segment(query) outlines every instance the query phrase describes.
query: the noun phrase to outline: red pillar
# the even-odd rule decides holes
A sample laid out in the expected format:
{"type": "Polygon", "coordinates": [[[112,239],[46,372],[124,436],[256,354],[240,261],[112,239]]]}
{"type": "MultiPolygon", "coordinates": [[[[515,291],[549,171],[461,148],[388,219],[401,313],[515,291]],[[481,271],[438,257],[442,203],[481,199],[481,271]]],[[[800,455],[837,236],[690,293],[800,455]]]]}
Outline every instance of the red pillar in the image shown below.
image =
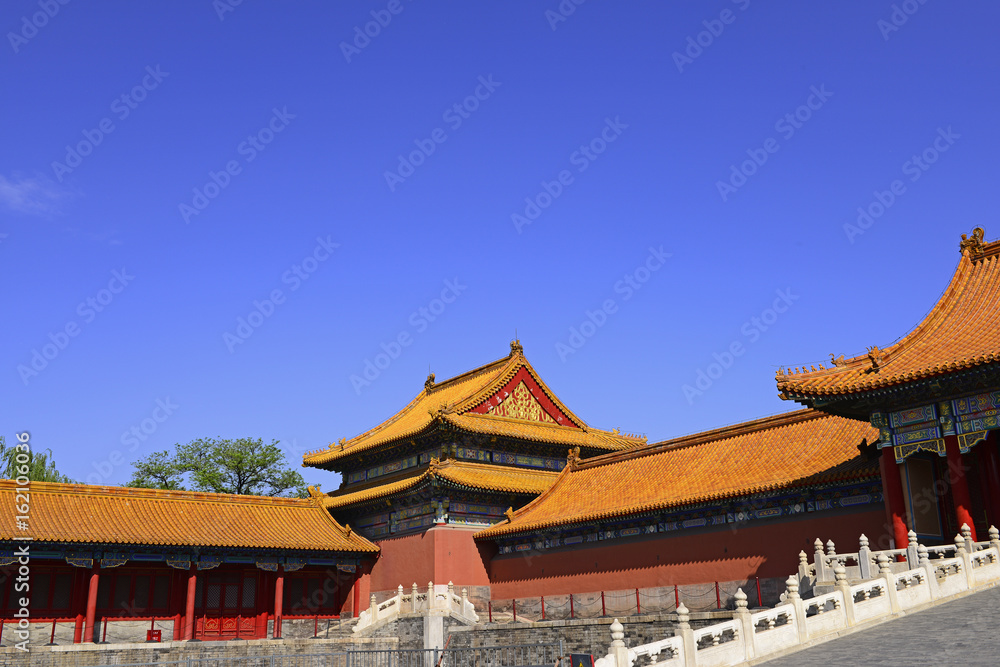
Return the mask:
{"type": "Polygon", "coordinates": [[[98,593],[99,579],[99,562],[95,559],[91,570],[87,600],[85,625],[86,629],[84,641],[93,644],[96,640],[94,627],[96,614],[96,605],[98,593]]]}
{"type": "Polygon", "coordinates": [[[275,639],[281,639],[281,626],[283,595],[283,566],[279,564],[275,581],[274,621],[272,637],[275,639]]]}
{"type": "Polygon", "coordinates": [[[951,435],[945,437],[948,466],[948,476],[952,491],[952,496],[955,507],[958,528],[965,524],[970,527],[973,541],[977,540],[976,532],[971,512],[971,503],[964,466],[957,436],[951,435]]]}
{"type": "Polygon", "coordinates": [[[184,623],[184,629],[183,640],[192,640],[194,636],[195,620],[194,616],[196,592],[197,588],[197,573],[196,564],[192,562],[188,573],[184,623]]]}
{"type": "Polygon", "coordinates": [[[880,464],[884,501],[888,524],[892,529],[895,547],[899,549],[908,547],[908,531],[905,520],[905,504],[903,495],[899,468],[892,447],[886,447],[881,450],[880,464]]]}
{"type": "Polygon", "coordinates": [[[1000,458],[997,451],[997,432],[990,432],[987,441],[976,446],[980,468],[984,482],[985,490],[984,500],[986,505],[991,525],[1000,527],[1000,458]]]}
{"type": "Polygon", "coordinates": [[[78,568],[73,567],[72,583],[73,587],[72,598],[72,607],[75,612],[75,619],[73,643],[78,645],[82,641],[84,625],[85,599],[83,590],[83,586],[85,579],[84,573],[78,568]]]}

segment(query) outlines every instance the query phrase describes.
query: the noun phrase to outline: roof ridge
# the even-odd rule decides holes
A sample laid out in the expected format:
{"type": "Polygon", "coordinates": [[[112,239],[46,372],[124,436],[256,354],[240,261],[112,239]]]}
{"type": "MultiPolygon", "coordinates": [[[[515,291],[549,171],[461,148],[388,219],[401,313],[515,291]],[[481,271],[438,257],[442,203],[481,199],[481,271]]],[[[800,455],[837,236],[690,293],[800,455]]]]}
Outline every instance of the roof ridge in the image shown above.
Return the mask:
{"type": "Polygon", "coordinates": [[[875,385],[894,384],[902,379],[893,376],[892,364],[903,354],[944,326],[953,312],[960,307],[963,295],[976,289],[986,268],[981,266],[984,261],[990,261],[1000,256],[1000,239],[985,243],[983,227],[976,227],[970,238],[963,234],[959,247],[961,256],[947,285],[918,323],[884,349],[880,349],[877,345],[869,348],[866,353],[857,355],[845,360],[843,355],[835,359],[831,353],[832,368],[826,368],[821,364],[816,368],[779,367],[775,376],[780,392],[795,391],[795,385],[787,386],[791,382],[798,383],[825,376],[851,372],[866,373],[887,371],[883,376],[861,383],[875,385]]]}
{"type": "Polygon", "coordinates": [[[664,451],[674,450],[732,438],[760,431],[791,425],[810,420],[831,417],[828,413],[811,408],[804,409],[772,415],[661,441],[630,449],[613,452],[582,460],[576,468],[581,469],[597,467],[625,460],[658,454],[664,451]]]}
{"type": "MultiPolygon", "coordinates": [[[[28,487],[31,493],[57,493],[95,496],[100,495],[107,495],[157,499],[172,501],[183,501],[200,500],[212,502],[237,502],[249,504],[263,504],[259,501],[271,502],[283,505],[299,505],[306,506],[312,503],[309,498],[298,498],[279,496],[264,496],[244,494],[231,494],[200,491],[165,489],[72,483],[30,481],[28,487]]],[[[21,485],[17,485],[14,480],[0,479],[0,490],[11,488],[25,488],[21,485]]]]}
{"type": "Polygon", "coordinates": [[[573,470],[577,469],[576,464],[573,459],[568,458],[566,466],[559,473],[553,484],[540,494],[514,512],[510,506],[506,513],[505,523],[498,523],[478,532],[474,536],[475,540],[481,537],[489,537],[492,530],[498,530],[504,526],[509,525],[520,515],[524,515],[527,511],[535,506],[550,495],[556,488],[566,480],[573,470]]]}
{"type": "MultiPolygon", "coordinates": [[[[514,355],[509,355],[454,376],[440,382],[432,382],[427,389],[428,395],[434,391],[443,388],[460,380],[465,379],[479,373],[494,370],[494,367],[510,361],[514,355]]],[[[432,375],[428,377],[433,377],[433,373],[432,375]]]]}
{"type": "MultiPolygon", "coordinates": [[[[477,375],[496,370],[496,367],[509,362],[515,355],[512,348],[511,354],[506,357],[493,361],[445,380],[439,383],[434,383],[434,375],[430,374],[424,384],[424,388],[409,401],[404,407],[382,422],[349,438],[341,438],[339,442],[327,444],[327,447],[305,452],[303,456],[303,461],[311,456],[318,455],[334,450],[339,446],[341,451],[348,449],[351,443],[365,437],[378,433],[404,417],[422,400],[429,398],[438,390],[447,388],[463,380],[469,379],[477,375]]],[[[425,428],[430,422],[421,425],[417,430],[425,428]]],[[[442,407],[449,409],[455,406],[450,404],[442,407]]]]}

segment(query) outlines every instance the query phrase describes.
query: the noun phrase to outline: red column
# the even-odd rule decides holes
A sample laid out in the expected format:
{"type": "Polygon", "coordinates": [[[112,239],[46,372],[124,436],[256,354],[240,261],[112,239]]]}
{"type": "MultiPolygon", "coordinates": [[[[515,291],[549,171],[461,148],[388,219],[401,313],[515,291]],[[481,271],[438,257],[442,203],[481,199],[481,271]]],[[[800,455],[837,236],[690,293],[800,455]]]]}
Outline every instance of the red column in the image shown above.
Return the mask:
{"type": "Polygon", "coordinates": [[[905,504],[902,489],[899,467],[895,459],[893,447],[886,447],[881,449],[880,464],[884,501],[887,517],[888,525],[892,527],[895,548],[899,549],[908,547],[908,532],[905,520],[905,504]]]}
{"type": "Polygon", "coordinates": [[[96,641],[94,624],[95,624],[96,609],[99,581],[99,562],[95,558],[91,571],[87,600],[85,627],[86,627],[84,642],[93,643],[96,641]]]}
{"type": "Polygon", "coordinates": [[[964,524],[968,525],[972,532],[972,540],[977,541],[976,531],[971,513],[971,503],[964,466],[957,436],[951,435],[945,437],[948,466],[948,476],[951,487],[953,501],[955,508],[958,528],[964,524]]]}
{"type": "Polygon", "coordinates": [[[283,597],[283,566],[279,564],[275,581],[274,623],[272,635],[274,639],[281,639],[281,624],[283,597]]]}
{"type": "Polygon", "coordinates": [[[984,500],[988,511],[991,525],[1000,527],[1000,458],[997,451],[997,431],[990,433],[986,441],[976,446],[980,468],[984,482],[985,490],[984,500]]]}
{"type": "Polygon", "coordinates": [[[74,567],[72,579],[73,588],[72,597],[72,607],[75,612],[74,638],[72,643],[77,644],[81,643],[83,634],[85,615],[83,585],[85,578],[84,573],[79,569],[74,567]]]}
{"type": "Polygon", "coordinates": [[[195,562],[192,562],[188,573],[184,623],[184,629],[183,640],[190,640],[194,639],[195,618],[194,617],[195,601],[197,586],[197,571],[195,562]]]}

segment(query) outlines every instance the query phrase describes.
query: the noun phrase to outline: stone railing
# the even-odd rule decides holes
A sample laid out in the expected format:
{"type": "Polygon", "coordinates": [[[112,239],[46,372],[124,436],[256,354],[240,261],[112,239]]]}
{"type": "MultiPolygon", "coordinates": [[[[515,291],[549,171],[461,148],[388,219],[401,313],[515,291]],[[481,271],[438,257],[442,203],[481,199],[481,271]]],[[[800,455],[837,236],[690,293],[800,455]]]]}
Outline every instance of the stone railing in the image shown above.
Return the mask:
{"type": "Polygon", "coordinates": [[[772,609],[749,612],[746,593],[738,590],[733,620],[693,630],[688,609],[682,604],[677,610],[678,622],[674,636],[632,648],[625,647],[623,627],[616,618],[611,627],[612,641],[608,655],[596,661],[596,667],[711,667],[737,664],[783,653],[817,640],[838,636],[852,628],[878,622],[912,609],[948,599],[967,591],[985,588],[1000,581],[1000,532],[993,526],[988,542],[973,543],[965,526],[962,533],[956,536],[954,546],[928,547],[918,544],[913,534],[908,549],[871,552],[863,535],[861,548],[856,554],[836,554],[831,544],[812,565],[800,555],[800,574],[788,577],[782,603],[772,609]],[[799,596],[800,576],[817,576],[830,567],[833,590],[805,599],[799,596]],[[860,583],[852,585],[848,580],[846,563],[853,561],[856,568],[865,572],[870,564],[875,574],[860,583]],[[912,562],[890,564],[895,556],[912,557],[912,562]]]}
{"type": "Polygon", "coordinates": [[[398,588],[396,595],[378,604],[375,595],[371,596],[369,608],[361,613],[353,630],[356,633],[389,623],[401,616],[410,615],[450,615],[471,624],[478,622],[479,618],[472,603],[468,600],[467,589],[463,588],[460,595],[455,594],[454,585],[450,582],[445,586],[436,586],[430,581],[426,590],[422,592],[414,582],[409,593],[405,593],[401,584],[398,588]]]}

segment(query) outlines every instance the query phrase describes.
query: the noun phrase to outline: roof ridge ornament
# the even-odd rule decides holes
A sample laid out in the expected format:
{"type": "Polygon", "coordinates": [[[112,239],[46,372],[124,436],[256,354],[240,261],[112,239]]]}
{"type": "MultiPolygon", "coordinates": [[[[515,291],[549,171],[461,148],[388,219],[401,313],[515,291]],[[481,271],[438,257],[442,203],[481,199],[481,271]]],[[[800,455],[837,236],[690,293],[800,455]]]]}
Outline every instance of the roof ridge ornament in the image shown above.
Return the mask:
{"type": "Polygon", "coordinates": [[[968,238],[966,234],[961,234],[960,253],[964,254],[966,250],[970,250],[970,254],[976,254],[982,252],[984,248],[984,239],[985,233],[983,227],[975,227],[972,233],[972,237],[968,238]]]}
{"type": "Polygon", "coordinates": [[[567,466],[573,467],[579,462],[580,458],[580,446],[574,446],[568,450],[567,459],[567,466]]]}
{"type": "Polygon", "coordinates": [[[870,369],[866,369],[867,373],[875,372],[879,372],[883,361],[884,352],[877,347],[879,346],[873,346],[868,349],[867,355],[872,365],[870,369]]]}
{"type": "Polygon", "coordinates": [[[429,392],[433,388],[435,384],[435,373],[430,373],[425,381],[424,386],[425,390],[429,392]]]}
{"type": "Polygon", "coordinates": [[[845,360],[845,355],[841,354],[839,357],[835,357],[834,353],[830,353],[830,360],[833,367],[838,367],[846,365],[845,360]]]}
{"type": "Polygon", "coordinates": [[[523,347],[519,340],[520,339],[515,339],[510,342],[510,356],[517,356],[515,355],[523,356],[523,347]]]}

